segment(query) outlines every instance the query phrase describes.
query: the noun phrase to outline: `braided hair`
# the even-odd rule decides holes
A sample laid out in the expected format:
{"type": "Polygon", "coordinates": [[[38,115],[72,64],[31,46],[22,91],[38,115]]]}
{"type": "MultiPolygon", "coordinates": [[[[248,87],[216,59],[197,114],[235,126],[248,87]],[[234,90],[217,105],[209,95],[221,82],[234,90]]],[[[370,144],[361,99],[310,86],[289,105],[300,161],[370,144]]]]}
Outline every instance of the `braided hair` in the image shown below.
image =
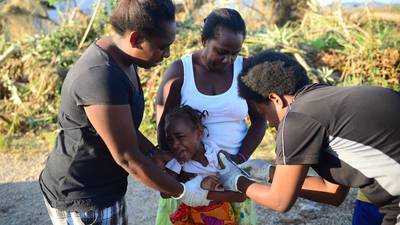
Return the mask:
{"type": "Polygon", "coordinates": [[[192,128],[195,129],[201,129],[201,131],[208,128],[202,123],[202,120],[208,116],[208,112],[206,110],[202,111],[195,109],[188,105],[180,105],[167,114],[165,119],[165,123],[171,123],[173,120],[178,119],[184,119],[191,123],[192,128]]]}

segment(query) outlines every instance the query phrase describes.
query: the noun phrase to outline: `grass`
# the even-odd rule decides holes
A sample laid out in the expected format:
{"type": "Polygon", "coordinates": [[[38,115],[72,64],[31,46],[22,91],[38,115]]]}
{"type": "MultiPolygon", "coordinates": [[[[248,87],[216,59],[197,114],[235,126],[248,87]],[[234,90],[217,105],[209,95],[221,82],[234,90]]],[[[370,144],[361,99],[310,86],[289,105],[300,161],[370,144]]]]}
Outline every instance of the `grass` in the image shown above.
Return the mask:
{"type": "Polygon", "coordinates": [[[50,151],[54,147],[55,139],[57,134],[56,131],[41,130],[40,132],[36,133],[29,132],[22,136],[16,136],[12,138],[8,138],[0,137],[0,152],[4,153],[7,152],[15,152],[13,153],[21,152],[25,152],[27,151],[33,153],[46,151],[50,151]]]}
{"type": "MultiPolygon", "coordinates": [[[[262,21],[252,20],[251,27],[263,27],[258,30],[250,30],[243,47],[241,54],[249,56],[265,49],[271,49],[291,54],[300,62],[314,81],[343,86],[356,85],[377,85],[391,88],[400,91],[400,27],[397,22],[374,19],[371,9],[360,9],[361,19],[353,19],[340,9],[323,10],[313,6],[306,13],[302,21],[280,27],[264,25],[262,21]]],[[[22,50],[1,63],[0,71],[0,151],[28,149],[51,149],[54,142],[56,117],[60,99],[59,92],[63,77],[70,66],[82,52],[77,46],[86,27],[80,22],[63,24],[48,35],[34,36],[20,43],[7,42],[4,35],[0,35],[0,52],[17,43],[22,50]]],[[[171,48],[171,56],[155,68],[140,71],[146,101],[145,114],[140,130],[154,142],[156,129],[154,100],[160,80],[168,66],[176,59],[201,47],[199,23],[190,19],[178,22],[177,38],[171,48]]],[[[268,133],[255,153],[268,157],[272,156],[274,147],[273,135],[268,133]]],[[[96,25],[89,35],[86,45],[90,44],[95,38],[107,33],[110,29],[96,25]]],[[[390,10],[390,15],[399,15],[400,9],[390,10]]]]}
{"type": "Polygon", "coordinates": [[[251,157],[257,159],[257,158],[264,159],[271,161],[275,159],[275,135],[276,131],[273,129],[269,128],[264,136],[263,140],[262,141],[255,151],[251,157]]]}

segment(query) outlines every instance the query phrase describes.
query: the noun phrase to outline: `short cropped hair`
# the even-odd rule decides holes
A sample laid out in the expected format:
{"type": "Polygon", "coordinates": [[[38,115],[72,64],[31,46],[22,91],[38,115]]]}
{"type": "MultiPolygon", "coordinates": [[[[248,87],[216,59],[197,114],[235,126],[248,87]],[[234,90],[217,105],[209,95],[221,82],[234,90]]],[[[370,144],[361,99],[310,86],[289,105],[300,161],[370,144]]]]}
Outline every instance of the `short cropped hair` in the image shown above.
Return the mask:
{"type": "Polygon", "coordinates": [[[119,0],[119,1],[110,18],[110,22],[114,31],[119,35],[123,35],[127,32],[132,31],[136,31],[140,33],[145,38],[149,38],[154,37],[161,33],[160,30],[162,31],[162,23],[164,22],[175,21],[175,9],[173,4],[171,0],[119,0]]]}
{"type": "Polygon", "coordinates": [[[310,81],[304,68],[293,58],[285,54],[271,51],[265,51],[254,56],[247,60],[238,78],[239,88],[239,95],[243,98],[253,100],[257,102],[268,102],[270,93],[274,93],[280,95],[293,95],[301,88],[310,83],[310,81]]]}
{"type": "Polygon", "coordinates": [[[246,33],[246,26],[244,21],[240,14],[236,10],[227,8],[219,8],[212,11],[204,20],[204,24],[201,35],[204,40],[213,39],[217,37],[217,32],[219,28],[224,28],[229,30],[235,33],[239,33],[243,35],[243,39],[245,39],[246,33]]]}

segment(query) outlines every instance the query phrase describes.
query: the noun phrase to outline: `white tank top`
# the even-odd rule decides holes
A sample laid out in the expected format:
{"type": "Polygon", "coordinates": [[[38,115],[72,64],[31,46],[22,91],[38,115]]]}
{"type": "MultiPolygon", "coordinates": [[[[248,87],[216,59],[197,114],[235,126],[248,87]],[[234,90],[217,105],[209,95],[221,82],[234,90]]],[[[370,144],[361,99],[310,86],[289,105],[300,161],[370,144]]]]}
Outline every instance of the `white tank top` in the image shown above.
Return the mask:
{"type": "Polygon", "coordinates": [[[194,78],[192,55],[187,55],[181,58],[183,64],[184,74],[184,80],[181,91],[181,104],[185,104],[190,106],[195,109],[202,111],[207,109],[208,115],[204,120],[203,123],[207,128],[204,133],[204,140],[210,139],[209,140],[217,144],[219,148],[228,152],[231,154],[237,154],[243,139],[247,132],[247,127],[245,121],[248,111],[247,102],[238,95],[237,78],[242,68],[243,61],[243,57],[238,56],[234,62],[233,74],[233,78],[231,86],[226,92],[216,95],[207,95],[203,94],[197,89],[194,78]]]}

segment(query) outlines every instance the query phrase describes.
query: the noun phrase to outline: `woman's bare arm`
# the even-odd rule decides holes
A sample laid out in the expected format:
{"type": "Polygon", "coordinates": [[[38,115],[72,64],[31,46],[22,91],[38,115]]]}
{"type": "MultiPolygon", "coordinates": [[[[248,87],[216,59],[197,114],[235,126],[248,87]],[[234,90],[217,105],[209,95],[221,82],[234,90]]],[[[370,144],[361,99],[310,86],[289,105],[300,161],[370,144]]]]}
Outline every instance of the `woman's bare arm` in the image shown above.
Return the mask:
{"type": "MultiPolygon", "coordinates": [[[[168,169],[165,169],[165,172],[176,179],[177,181],[178,179],[178,174],[177,174],[174,172],[168,169]]],[[[171,198],[171,195],[166,193],[160,192],[160,196],[163,198],[171,198]]]]}
{"type": "Polygon", "coordinates": [[[147,158],[142,153],[139,149],[137,133],[134,127],[131,112],[130,105],[91,105],[83,107],[91,123],[105,143],[116,163],[141,182],[157,190],[176,196],[183,192],[183,186],[172,177],[166,174],[147,158]]]}
{"type": "Polygon", "coordinates": [[[267,128],[266,118],[259,112],[258,111],[256,106],[254,102],[247,100],[248,109],[248,113],[250,120],[251,123],[247,133],[243,140],[240,148],[239,151],[240,152],[246,156],[249,157],[253,154],[254,151],[261,142],[265,134],[266,126],[267,128]]]}
{"type": "Polygon", "coordinates": [[[173,94],[178,94],[170,97],[170,93],[172,85],[176,80],[183,79],[183,65],[181,60],[177,60],[172,63],[166,71],[164,76],[159,85],[156,97],[156,121],[158,125],[162,115],[168,98],[171,98],[170,102],[171,101],[175,100],[175,103],[178,99],[180,103],[180,93],[175,93],[173,94]]]}
{"type": "Polygon", "coordinates": [[[173,63],[170,66],[167,70],[159,86],[156,98],[156,110],[157,132],[157,138],[159,146],[163,149],[167,150],[168,148],[165,141],[164,122],[164,116],[174,108],[180,105],[181,98],[180,93],[183,81],[183,65],[181,60],[178,60],[173,63]]]}

